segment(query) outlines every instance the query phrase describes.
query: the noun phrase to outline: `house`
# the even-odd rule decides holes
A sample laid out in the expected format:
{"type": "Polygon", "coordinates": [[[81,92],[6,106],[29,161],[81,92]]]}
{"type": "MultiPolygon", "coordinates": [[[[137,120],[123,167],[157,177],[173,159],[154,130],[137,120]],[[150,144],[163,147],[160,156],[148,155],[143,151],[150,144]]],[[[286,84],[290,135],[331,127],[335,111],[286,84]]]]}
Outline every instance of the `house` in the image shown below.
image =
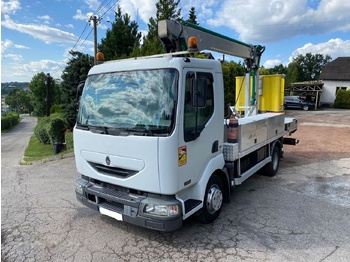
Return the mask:
{"type": "Polygon", "coordinates": [[[322,92],[320,96],[320,100],[319,104],[325,106],[332,106],[336,97],[336,92],[340,89],[346,90],[350,90],[350,57],[339,57],[332,61],[333,62],[328,63],[324,66],[320,75],[320,79],[324,83],[322,92]]]}

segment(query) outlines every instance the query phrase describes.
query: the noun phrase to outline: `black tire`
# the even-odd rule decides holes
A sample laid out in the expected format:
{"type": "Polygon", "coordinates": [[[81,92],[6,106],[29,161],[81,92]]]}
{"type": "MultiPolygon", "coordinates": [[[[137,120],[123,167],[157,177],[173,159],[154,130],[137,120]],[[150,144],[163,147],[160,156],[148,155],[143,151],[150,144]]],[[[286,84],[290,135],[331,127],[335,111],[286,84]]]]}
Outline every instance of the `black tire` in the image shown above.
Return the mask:
{"type": "Polygon", "coordinates": [[[279,144],[275,144],[271,154],[271,162],[270,162],[264,166],[263,170],[263,174],[267,176],[272,177],[276,175],[279,167],[280,157],[280,148],[279,144]]]}
{"type": "Polygon", "coordinates": [[[207,224],[212,222],[217,219],[221,211],[223,203],[223,185],[221,179],[216,175],[212,175],[208,182],[205,193],[203,207],[200,214],[199,213],[198,219],[203,223],[207,224]]]}

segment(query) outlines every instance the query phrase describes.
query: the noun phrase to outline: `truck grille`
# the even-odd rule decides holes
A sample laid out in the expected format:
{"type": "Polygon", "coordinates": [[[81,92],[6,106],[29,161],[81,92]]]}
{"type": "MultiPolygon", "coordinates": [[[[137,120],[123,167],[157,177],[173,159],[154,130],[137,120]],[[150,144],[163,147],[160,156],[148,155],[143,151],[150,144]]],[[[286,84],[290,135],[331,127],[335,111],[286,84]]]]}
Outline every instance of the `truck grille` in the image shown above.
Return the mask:
{"type": "Polygon", "coordinates": [[[106,166],[101,164],[90,162],[88,162],[95,170],[101,173],[112,176],[119,177],[127,178],[136,174],[138,171],[131,170],[115,167],[106,166]]]}

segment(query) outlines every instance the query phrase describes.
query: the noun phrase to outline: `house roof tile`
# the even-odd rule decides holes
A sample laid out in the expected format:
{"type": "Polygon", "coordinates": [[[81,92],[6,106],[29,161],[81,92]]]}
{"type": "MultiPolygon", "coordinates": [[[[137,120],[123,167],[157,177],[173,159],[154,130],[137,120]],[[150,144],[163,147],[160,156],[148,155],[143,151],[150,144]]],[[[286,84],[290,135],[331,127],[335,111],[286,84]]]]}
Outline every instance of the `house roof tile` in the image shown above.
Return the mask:
{"type": "Polygon", "coordinates": [[[339,57],[324,66],[320,75],[320,79],[323,80],[350,80],[350,57],[339,57]]]}

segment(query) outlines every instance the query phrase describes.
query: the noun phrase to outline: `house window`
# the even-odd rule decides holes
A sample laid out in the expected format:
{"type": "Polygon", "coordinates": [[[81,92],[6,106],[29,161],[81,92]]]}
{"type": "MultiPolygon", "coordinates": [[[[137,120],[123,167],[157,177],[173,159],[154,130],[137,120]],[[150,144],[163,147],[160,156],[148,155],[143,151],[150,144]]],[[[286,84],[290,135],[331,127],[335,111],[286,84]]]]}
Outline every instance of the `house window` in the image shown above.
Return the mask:
{"type": "Polygon", "coordinates": [[[346,91],[347,89],[347,87],[336,87],[336,93],[335,93],[336,95],[339,89],[346,91]]]}

